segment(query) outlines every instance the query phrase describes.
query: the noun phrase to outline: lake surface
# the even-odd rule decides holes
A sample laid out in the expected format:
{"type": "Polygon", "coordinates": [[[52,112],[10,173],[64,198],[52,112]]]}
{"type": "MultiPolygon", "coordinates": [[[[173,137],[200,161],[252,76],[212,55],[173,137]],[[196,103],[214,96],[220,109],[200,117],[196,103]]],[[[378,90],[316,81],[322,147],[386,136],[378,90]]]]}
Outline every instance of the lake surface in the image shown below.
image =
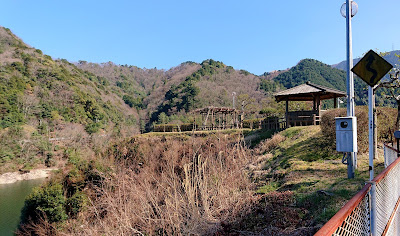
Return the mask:
{"type": "Polygon", "coordinates": [[[0,185],[0,236],[9,236],[14,235],[14,231],[17,229],[20,219],[21,210],[23,207],[25,198],[29,195],[32,190],[32,188],[38,186],[44,182],[45,178],[41,179],[29,180],[19,181],[15,182],[17,183],[0,185]]]}

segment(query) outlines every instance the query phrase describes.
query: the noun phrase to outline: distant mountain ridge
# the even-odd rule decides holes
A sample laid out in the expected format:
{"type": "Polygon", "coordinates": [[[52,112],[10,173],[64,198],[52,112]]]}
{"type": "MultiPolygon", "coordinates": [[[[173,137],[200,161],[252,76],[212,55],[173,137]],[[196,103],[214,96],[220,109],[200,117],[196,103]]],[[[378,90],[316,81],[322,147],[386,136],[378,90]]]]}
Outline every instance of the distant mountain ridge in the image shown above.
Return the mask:
{"type": "MultiPolygon", "coordinates": [[[[395,55],[400,55],[400,50],[397,50],[393,51],[387,52],[387,54],[383,56],[384,59],[394,66],[397,64],[399,64],[399,58],[395,55]]],[[[334,68],[342,70],[346,70],[347,68],[346,61],[343,61],[337,64],[331,65],[334,68]]],[[[353,65],[355,65],[360,61],[362,57],[357,58],[353,59],[353,65]]]]}
{"type": "MultiPolygon", "coordinates": [[[[31,48],[9,30],[4,28],[0,28],[0,76],[9,82],[13,78],[13,74],[20,78],[22,87],[12,93],[20,100],[26,98],[31,91],[49,91],[50,97],[39,97],[41,93],[33,93],[34,97],[39,99],[31,114],[22,114],[18,111],[12,112],[14,102],[9,99],[0,104],[4,112],[0,116],[0,125],[7,127],[13,123],[26,123],[30,119],[40,119],[45,117],[51,125],[55,117],[64,122],[76,122],[83,125],[91,132],[95,132],[112,124],[128,124],[137,130],[144,123],[157,122],[159,114],[164,113],[173,120],[188,121],[187,114],[197,108],[209,106],[232,106],[232,100],[236,99],[237,108],[247,110],[251,113],[255,114],[262,109],[269,106],[280,108],[274,101],[273,94],[277,91],[299,85],[308,81],[317,84],[344,91],[346,90],[345,79],[345,72],[341,69],[345,67],[345,62],[332,66],[313,59],[305,59],[286,71],[275,71],[258,76],[244,70],[237,70],[221,62],[211,59],[205,60],[201,63],[185,62],[168,70],[144,69],[135,66],[119,65],[109,62],[100,64],[83,61],[73,64],[64,59],[54,60],[49,55],[43,55],[39,49],[31,48]],[[69,107],[62,107],[60,101],[66,101],[58,96],[65,96],[71,102],[69,107]],[[25,119],[17,118],[25,115],[25,119]],[[47,113],[43,115],[43,108],[47,113]]],[[[361,105],[366,103],[364,83],[356,78],[357,103],[361,105]]],[[[384,57],[393,64],[398,61],[396,55],[399,51],[393,51],[384,57]]],[[[379,98],[384,95],[380,92],[377,100],[379,105],[391,104],[379,98]]],[[[4,89],[11,86],[4,84],[4,89]]],[[[10,93],[5,90],[3,94],[10,93]]]]}
{"type": "Polygon", "coordinates": [[[345,81],[346,75],[344,71],[334,68],[333,68],[326,64],[316,60],[312,59],[303,59],[298,64],[291,68],[286,72],[280,74],[273,79],[282,84],[284,87],[289,88],[305,83],[309,81],[313,83],[337,89],[342,91],[346,89],[345,81]]]}

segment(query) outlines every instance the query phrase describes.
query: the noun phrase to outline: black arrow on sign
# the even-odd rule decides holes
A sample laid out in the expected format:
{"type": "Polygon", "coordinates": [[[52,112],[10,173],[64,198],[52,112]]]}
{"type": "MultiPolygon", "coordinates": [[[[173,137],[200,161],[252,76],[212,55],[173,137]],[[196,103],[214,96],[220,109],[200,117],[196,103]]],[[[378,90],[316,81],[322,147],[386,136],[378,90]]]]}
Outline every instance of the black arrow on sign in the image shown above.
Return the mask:
{"type": "Polygon", "coordinates": [[[373,74],[371,78],[370,79],[370,84],[373,84],[378,74],[376,70],[371,67],[372,64],[375,59],[375,58],[372,54],[365,60],[367,60],[366,69],[372,73],[373,74]]]}

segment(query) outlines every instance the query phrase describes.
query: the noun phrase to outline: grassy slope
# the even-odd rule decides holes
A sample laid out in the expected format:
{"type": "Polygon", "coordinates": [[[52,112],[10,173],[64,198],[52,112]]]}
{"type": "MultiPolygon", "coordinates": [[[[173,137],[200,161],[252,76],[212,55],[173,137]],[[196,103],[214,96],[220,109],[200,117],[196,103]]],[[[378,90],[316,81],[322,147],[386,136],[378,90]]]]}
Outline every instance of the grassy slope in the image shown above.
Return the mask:
{"type": "MultiPolygon", "coordinates": [[[[252,167],[252,177],[259,187],[256,191],[260,194],[265,194],[257,209],[256,213],[251,214],[246,222],[239,222],[238,226],[253,232],[258,232],[288,235],[295,234],[312,234],[336,213],[355,193],[361,189],[368,178],[368,154],[358,155],[358,167],[355,179],[347,179],[347,166],[341,163],[341,156],[335,152],[323,136],[319,126],[310,126],[306,127],[292,127],[275,135],[272,139],[262,141],[255,150],[260,155],[258,164],[252,167]],[[280,219],[278,223],[276,219],[280,219]]],[[[377,173],[383,169],[383,153],[376,162],[377,173]]]]}

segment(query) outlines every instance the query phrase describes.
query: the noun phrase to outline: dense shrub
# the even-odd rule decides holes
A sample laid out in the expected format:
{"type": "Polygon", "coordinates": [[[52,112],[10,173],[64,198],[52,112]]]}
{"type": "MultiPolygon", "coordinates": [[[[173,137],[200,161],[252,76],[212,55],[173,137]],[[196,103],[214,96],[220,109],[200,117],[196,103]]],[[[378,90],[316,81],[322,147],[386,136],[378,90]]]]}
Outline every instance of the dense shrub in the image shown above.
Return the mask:
{"type": "MultiPolygon", "coordinates": [[[[392,108],[388,108],[378,107],[376,112],[377,116],[377,130],[378,142],[390,141],[395,125],[397,114],[396,109],[392,108]]],[[[368,107],[356,107],[357,127],[357,133],[358,153],[364,153],[368,151],[368,107]]],[[[324,136],[328,139],[335,145],[336,141],[335,117],[346,117],[346,111],[345,107],[340,109],[333,109],[326,112],[322,115],[321,120],[321,129],[324,136]]]]}
{"type": "Polygon", "coordinates": [[[87,133],[91,134],[98,132],[101,128],[101,124],[100,123],[92,122],[88,124],[85,128],[86,132],[89,132],[87,133]]]}
{"type": "Polygon", "coordinates": [[[85,194],[79,191],[72,196],[66,200],[66,211],[67,211],[69,216],[72,217],[76,217],[86,204],[87,202],[87,198],[85,194]]]}
{"type": "Polygon", "coordinates": [[[39,216],[43,216],[51,222],[56,222],[61,221],[67,219],[67,216],[64,205],[65,205],[65,199],[63,189],[61,184],[54,183],[43,187],[35,188],[31,194],[26,198],[23,214],[26,219],[32,218],[33,219],[39,219],[39,216]]]}

